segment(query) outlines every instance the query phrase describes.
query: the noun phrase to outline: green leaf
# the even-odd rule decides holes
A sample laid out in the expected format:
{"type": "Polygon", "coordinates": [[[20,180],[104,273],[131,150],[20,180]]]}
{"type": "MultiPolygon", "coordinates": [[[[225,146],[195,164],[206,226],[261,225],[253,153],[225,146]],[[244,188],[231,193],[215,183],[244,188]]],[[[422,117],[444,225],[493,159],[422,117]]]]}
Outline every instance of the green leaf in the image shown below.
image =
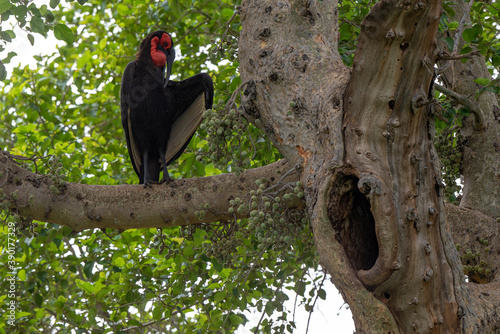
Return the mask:
{"type": "Polygon", "coordinates": [[[461,50],[460,54],[465,54],[473,51],[473,50],[470,46],[466,46],[461,50]]]}
{"type": "Polygon", "coordinates": [[[48,10],[47,5],[42,5],[39,9],[40,14],[43,16],[45,16],[46,15],[48,10]]]}
{"type": "Polygon", "coordinates": [[[31,31],[36,32],[41,34],[45,34],[45,26],[43,21],[40,17],[34,16],[33,16],[30,22],[30,25],[31,31]]]}
{"type": "Polygon", "coordinates": [[[187,258],[192,257],[190,256],[194,255],[194,251],[193,247],[189,245],[190,246],[186,246],[183,251],[183,255],[187,258]]]}
{"type": "Polygon", "coordinates": [[[2,31],[1,33],[0,31],[0,38],[8,42],[12,42],[12,38],[10,34],[6,31],[2,31]]]}
{"type": "Polygon", "coordinates": [[[0,81],[2,81],[6,79],[7,73],[2,61],[0,61],[0,81]]]}
{"type": "Polygon", "coordinates": [[[485,78],[477,78],[473,80],[475,83],[485,86],[489,85],[491,81],[489,80],[491,79],[485,78]]]}
{"type": "Polygon", "coordinates": [[[227,295],[226,292],[222,291],[220,291],[216,293],[213,299],[214,299],[214,302],[219,302],[224,299],[225,299],[226,295],[227,295]]]}
{"type": "Polygon", "coordinates": [[[42,306],[43,304],[43,300],[44,300],[42,296],[38,293],[33,296],[35,304],[38,306],[42,306]]]}
{"type": "Polygon", "coordinates": [[[93,261],[89,261],[85,263],[84,268],[84,272],[87,278],[91,278],[92,274],[92,270],[95,262],[93,261]]]}
{"type": "Polygon", "coordinates": [[[34,36],[32,34],[28,33],[28,39],[31,45],[33,46],[34,44],[34,36]]]}
{"type": "Polygon", "coordinates": [[[450,52],[451,51],[452,51],[454,46],[454,42],[453,38],[449,37],[444,37],[446,38],[442,38],[442,39],[446,44],[450,52]]]}
{"type": "Polygon", "coordinates": [[[243,324],[244,319],[243,319],[239,316],[235,314],[231,314],[229,317],[231,324],[235,326],[240,325],[242,322],[243,324]]]}
{"type": "Polygon", "coordinates": [[[78,0],[78,3],[81,5],[83,5],[89,1],[87,0],[78,0]]]}
{"type": "Polygon", "coordinates": [[[121,257],[116,258],[113,262],[114,264],[114,265],[120,268],[124,267],[125,263],[125,260],[121,257]]]}
{"type": "Polygon", "coordinates": [[[223,269],[223,265],[219,263],[214,259],[212,263],[215,270],[219,272],[221,272],[223,269]]]}
{"type": "Polygon", "coordinates": [[[84,290],[90,293],[92,291],[92,287],[91,283],[78,279],[74,280],[79,288],[84,290]]]}
{"type": "Polygon", "coordinates": [[[62,241],[60,238],[55,238],[51,241],[55,244],[57,249],[59,249],[60,245],[62,241]]]}
{"type": "Polygon", "coordinates": [[[160,306],[156,306],[153,311],[153,319],[156,320],[160,320],[162,316],[163,312],[163,306],[159,305],[160,306]]]}
{"type": "Polygon", "coordinates": [[[73,153],[75,150],[75,145],[76,145],[74,142],[72,143],[66,148],[66,152],[69,153],[73,153]]]}
{"type": "Polygon", "coordinates": [[[99,281],[93,284],[89,282],[78,279],[75,280],[75,281],[78,287],[84,290],[89,293],[95,293],[101,290],[105,286],[100,282],[99,281]]]}
{"type": "Polygon", "coordinates": [[[18,54],[14,52],[9,52],[6,58],[3,59],[3,63],[7,64],[11,62],[9,61],[18,54]]]}
{"type": "Polygon", "coordinates": [[[12,7],[11,10],[18,20],[24,20],[26,17],[28,12],[28,8],[27,7],[23,5],[18,5],[20,6],[12,7]]]}
{"type": "Polygon", "coordinates": [[[45,19],[47,23],[49,23],[53,22],[55,18],[52,12],[48,11],[46,15],[45,14],[45,19]]]}
{"type": "Polygon", "coordinates": [[[492,58],[492,65],[496,67],[500,66],[500,56],[498,56],[494,55],[492,58]]]}
{"type": "Polygon", "coordinates": [[[174,14],[175,17],[180,17],[181,14],[179,4],[179,0],[169,0],[168,2],[170,11],[174,14]]]}
{"type": "Polygon", "coordinates": [[[322,300],[326,300],[326,291],[324,289],[320,289],[318,292],[318,297],[322,299],[322,300]]]}
{"type": "Polygon", "coordinates": [[[19,318],[31,315],[33,313],[27,312],[19,312],[17,313],[16,314],[16,318],[19,318]]]}
{"type": "Polygon", "coordinates": [[[54,34],[57,39],[62,40],[69,44],[73,43],[74,39],[74,35],[71,29],[64,24],[57,24],[54,29],[54,34]]]}
{"type": "Polygon", "coordinates": [[[20,280],[22,281],[26,281],[26,271],[27,270],[24,269],[20,270],[17,274],[20,280]]]}
{"type": "Polygon", "coordinates": [[[448,28],[451,30],[455,30],[457,27],[458,29],[459,23],[458,21],[453,21],[448,23],[448,28]]]}
{"type": "Polygon", "coordinates": [[[477,24],[472,27],[473,28],[465,29],[462,35],[463,39],[467,42],[471,42],[478,38],[479,38],[482,33],[483,29],[481,25],[477,24]]]}
{"type": "Polygon", "coordinates": [[[226,21],[230,19],[233,14],[233,10],[229,8],[223,8],[221,12],[223,20],[227,20],[226,21]]]}
{"type": "Polygon", "coordinates": [[[47,272],[45,271],[39,271],[41,272],[37,272],[37,276],[40,281],[44,283],[47,281],[47,272]]]}
{"type": "Polygon", "coordinates": [[[45,313],[45,309],[43,308],[39,308],[36,312],[36,318],[38,319],[42,319],[44,317],[45,313]]]}
{"type": "Polygon", "coordinates": [[[52,9],[54,9],[58,4],[59,6],[60,1],[61,0],[50,0],[50,3],[49,4],[52,9]]]}
{"type": "Polygon", "coordinates": [[[274,302],[270,301],[266,303],[265,308],[265,312],[268,316],[272,316],[272,313],[273,315],[275,309],[274,302]]]}
{"type": "Polygon", "coordinates": [[[305,290],[305,284],[303,282],[299,282],[298,284],[297,291],[296,291],[298,295],[303,296],[304,296],[305,290]]]}
{"type": "Polygon", "coordinates": [[[9,0],[0,0],[0,14],[2,14],[11,8],[12,5],[9,0]]]}

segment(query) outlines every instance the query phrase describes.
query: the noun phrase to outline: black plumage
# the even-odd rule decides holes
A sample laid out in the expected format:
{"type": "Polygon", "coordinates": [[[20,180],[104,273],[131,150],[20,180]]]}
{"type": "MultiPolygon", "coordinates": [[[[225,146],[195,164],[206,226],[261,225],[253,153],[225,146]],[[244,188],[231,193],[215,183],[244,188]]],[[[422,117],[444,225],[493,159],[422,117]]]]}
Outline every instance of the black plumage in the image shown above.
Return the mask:
{"type": "Polygon", "coordinates": [[[163,178],[161,182],[169,183],[171,180],[166,167],[181,155],[201,122],[204,111],[212,107],[213,99],[213,81],[207,73],[201,73],[179,82],[169,80],[173,62],[175,57],[174,45],[169,34],[164,31],[157,31],[148,35],[141,43],[135,60],[129,63],[125,69],[122,80],[121,95],[121,112],[122,124],[125,132],[128,150],[134,169],[142,184],[146,187],[154,183],[158,183],[160,172],[163,168],[163,178]]]}

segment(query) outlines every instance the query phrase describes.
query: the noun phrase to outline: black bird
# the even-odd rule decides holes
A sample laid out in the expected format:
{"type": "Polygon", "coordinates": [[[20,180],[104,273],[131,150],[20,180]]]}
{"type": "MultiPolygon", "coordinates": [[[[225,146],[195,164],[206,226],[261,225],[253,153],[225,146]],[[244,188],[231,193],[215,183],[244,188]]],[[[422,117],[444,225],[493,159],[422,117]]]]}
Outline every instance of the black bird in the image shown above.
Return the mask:
{"type": "Polygon", "coordinates": [[[200,124],[205,110],[212,108],[214,88],[211,77],[204,72],[179,82],[169,80],[175,55],[174,46],[171,36],[166,31],[156,31],[148,35],[141,43],[135,59],[126,66],[122,79],[121,94],[121,116],[129,154],[135,171],[145,188],[153,183],[158,183],[160,172],[163,166],[163,178],[160,183],[172,181],[166,167],[179,157],[185,149],[194,133],[200,124]]]}

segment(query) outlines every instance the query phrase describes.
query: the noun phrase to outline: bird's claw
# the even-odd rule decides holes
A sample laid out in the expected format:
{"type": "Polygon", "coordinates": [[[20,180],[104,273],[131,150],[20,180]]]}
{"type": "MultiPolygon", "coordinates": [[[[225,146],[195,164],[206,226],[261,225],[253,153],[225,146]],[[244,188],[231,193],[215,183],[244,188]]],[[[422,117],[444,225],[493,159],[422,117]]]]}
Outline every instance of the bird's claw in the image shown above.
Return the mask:
{"type": "Polygon", "coordinates": [[[163,177],[162,180],[161,179],[159,183],[161,184],[166,183],[168,185],[169,183],[175,181],[169,176],[165,177],[163,177]]]}
{"type": "Polygon", "coordinates": [[[148,188],[146,187],[152,188],[152,184],[158,184],[158,182],[153,181],[149,181],[145,180],[144,183],[144,188],[148,188]]]}

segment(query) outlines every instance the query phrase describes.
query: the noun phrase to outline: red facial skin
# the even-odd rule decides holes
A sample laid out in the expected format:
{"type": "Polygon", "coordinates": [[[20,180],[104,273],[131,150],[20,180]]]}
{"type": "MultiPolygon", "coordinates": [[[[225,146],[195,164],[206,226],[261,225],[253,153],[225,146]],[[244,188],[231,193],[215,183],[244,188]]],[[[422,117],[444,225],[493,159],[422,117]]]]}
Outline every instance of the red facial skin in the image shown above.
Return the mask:
{"type": "Polygon", "coordinates": [[[155,36],[151,41],[151,49],[150,54],[153,61],[154,65],[160,67],[164,67],[166,62],[166,54],[157,48],[159,42],[160,42],[162,47],[166,50],[167,50],[171,47],[172,43],[170,36],[165,33],[162,35],[161,42],[157,36],[155,36]]]}

